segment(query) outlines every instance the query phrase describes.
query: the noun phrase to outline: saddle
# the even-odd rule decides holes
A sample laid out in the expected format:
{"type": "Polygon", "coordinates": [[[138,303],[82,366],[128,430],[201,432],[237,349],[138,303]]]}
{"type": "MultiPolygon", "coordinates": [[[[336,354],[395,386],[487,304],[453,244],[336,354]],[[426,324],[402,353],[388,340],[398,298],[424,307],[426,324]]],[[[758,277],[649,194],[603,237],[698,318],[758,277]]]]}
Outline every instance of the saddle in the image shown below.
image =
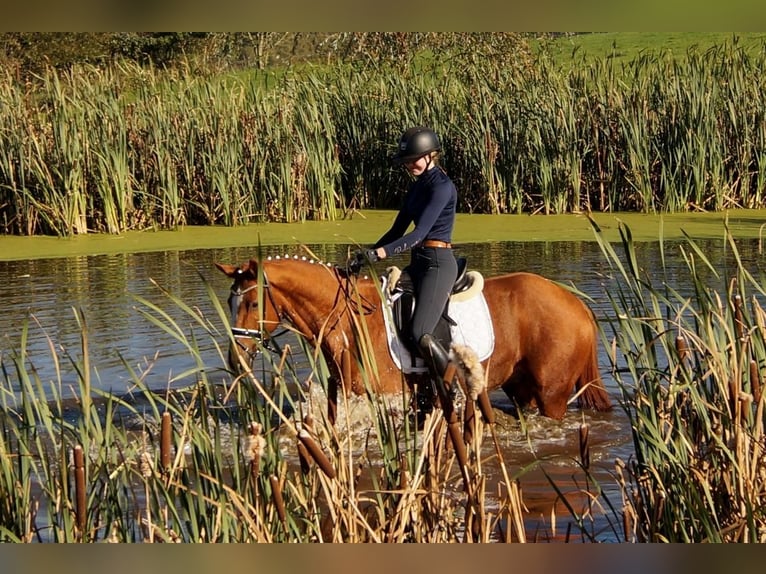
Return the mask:
{"type": "MultiPolygon", "coordinates": [[[[396,327],[401,338],[410,352],[418,356],[417,341],[412,341],[409,335],[411,322],[417,302],[412,279],[407,271],[392,266],[389,270],[389,284],[392,294],[399,294],[392,299],[392,311],[396,327]]],[[[448,349],[451,342],[450,327],[456,325],[449,315],[449,299],[443,311],[439,322],[433,334],[448,349]]],[[[456,280],[451,290],[451,295],[466,289],[470,286],[470,280],[466,279],[467,258],[462,257],[457,259],[458,272],[456,280]]]]}
{"type": "MultiPolygon", "coordinates": [[[[481,331],[482,347],[489,345],[489,353],[494,346],[491,323],[483,296],[483,276],[476,271],[468,271],[466,258],[457,258],[458,272],[449,298],[433,335],[441,341],[445,349],[449,349],[457,333],[460,344],[465,344],[465,329],[460,327],[457,322],[467,323],[465,315],[471,316],[474,323],[473,327],[475,331],[481,331]]],[[[390,317],[399,342],[410,354],[410,364],[415,365],[421,361],[417,342],[411,340],[410,327],[415,308],[417,304],[413,281],[407,272],[395,267],[389,267],[383,277],[386,297],[390,306],[390,317]]],[[[399,348],[398,353],[392,348],[392,355],[401,353],[403,349],[399,348]]]]}

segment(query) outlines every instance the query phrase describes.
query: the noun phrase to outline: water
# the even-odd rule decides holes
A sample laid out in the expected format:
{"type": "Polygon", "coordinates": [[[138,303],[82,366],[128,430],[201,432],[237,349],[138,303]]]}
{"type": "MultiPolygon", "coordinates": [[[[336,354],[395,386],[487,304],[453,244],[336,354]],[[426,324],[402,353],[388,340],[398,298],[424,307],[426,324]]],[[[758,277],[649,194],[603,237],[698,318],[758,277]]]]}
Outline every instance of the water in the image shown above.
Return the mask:
{"type": "MultiPolygon", "coordinates": [[[[192,382],[179,375],[196,364],[186,347],[140,312],[150,310],[140,298],[165,310],[187,338],[201,332],[188,315],[171,302],[157,285],[215,323],[220,324],[204,283],[209,283],[219,301],[225,302],[231,281],[214,268],[213,262],[240,263],[256,253],[253,247],[76,257],[44,260],[0,262],[0,298],[4,312],[0,316],[0,357],[6,366],[21,346],[23,326],[27,324],[26,357],[44,382],[59,380],[52,353],[59,357],[63,396],[78,383],[72,363],[82,360],[81,331],[73,310],[79,310],[87,323],[89,359],[93,369],[93,387],[119,394],[127,392],[134,383],[123,361],[139,372],[146,371],[146,384],[155,391],[192,382]]],[[[525,473],[524,466],[543,459],[545,472],[559,484],[570,485],[576,490],[583,485],[577,484],[578,430],[584,420],[591,426],[591,460],[610,497],[619,496],[612,475],[615,458],[629,459],[633,451],[630,428],[619,406],[609,413],[584,413],[572,408],[562,422],[530,416],[526,434],[512,415],[498,420],[498,439],[507,465],[521,475],[524,499],[530,509],[529,529],[538,528],[543,537],[561,537],[561,532],[549,532],[552,508],[561,516],[567,516],[540,467],[525,473]]],[[[457,254],[468,258],[470,266],[488,276],[515,270],[531,271],[571,285],[592,299],[590,304],[598,320],[604,320],[612,310],[606,292],[614,275],[596,243],[553,242],[549,243],[492,243],[458,246],[457,254]]],[[[663,280],[683,293],[689,291],[687,266],[681,254],[691,250],[679,243],[666,244],[665,276],[657,243],[639,243],[635,244],[637,265],[659,283],[663,280]]],[[[733,266],[732,253],[722,242],[699,242],[702,253],[717,266],[723,278],[717,281],[710,271],[700,271],[708,286],[723,289],[733,266]]],[[[207,334],[199,337],[202,355],[211,377],[225,379],[224,360],[207,334]]],[[[737,243],[744,266],[758,277],[762,269],[756,240],[737,243]]],[[[323,261],[343,262],[345,247],[313,244],[312,251],[323,261]]],[[[606,372],[609,362],[602,347],[600,361],[607,388],[615,399],[620,396],[616,385],[606,372]]],[[[494,407],[511,412],[511,406],[501,391],[490,396],[494,407]]],[[[296,253],[295,248],[266,248],[268,254],[296,253]]],[[[601,536],[610,539],[608,520],[597,526],[607,532],[601,536]]],[[[223,333],[218,341],[225,346],[227,338],[223,333]]]]}

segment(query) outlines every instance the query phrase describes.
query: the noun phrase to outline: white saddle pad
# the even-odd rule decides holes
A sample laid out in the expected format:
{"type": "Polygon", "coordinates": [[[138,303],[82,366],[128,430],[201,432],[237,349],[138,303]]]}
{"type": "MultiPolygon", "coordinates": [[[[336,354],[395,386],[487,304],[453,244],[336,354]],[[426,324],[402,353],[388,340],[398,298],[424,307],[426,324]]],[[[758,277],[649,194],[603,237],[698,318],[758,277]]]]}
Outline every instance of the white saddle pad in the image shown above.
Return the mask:
{"type": "MultiPolygon", "coordinates": [[[[474,297],[466,298],[464,293],[450,298],[449,315],[456,324],[451,327],[452,343],[470,347],[482,361],[488,358],[494,350],[494,334],[491,316],[483,292],[479,290],[474,297]]],[[[382,284],[382,291],[387,300],[383,312],[386,328],[389,349],[392,359],[399,369],[405,374],[429,372],[421,357],[413,357],[399,337],[392,315],[392,305],[401,294],[400,292],[390,293],[387,276],[383,274],[381,278],[382,284]]],[[[474,271],[469,273],[478,273],[474,271]]]]}

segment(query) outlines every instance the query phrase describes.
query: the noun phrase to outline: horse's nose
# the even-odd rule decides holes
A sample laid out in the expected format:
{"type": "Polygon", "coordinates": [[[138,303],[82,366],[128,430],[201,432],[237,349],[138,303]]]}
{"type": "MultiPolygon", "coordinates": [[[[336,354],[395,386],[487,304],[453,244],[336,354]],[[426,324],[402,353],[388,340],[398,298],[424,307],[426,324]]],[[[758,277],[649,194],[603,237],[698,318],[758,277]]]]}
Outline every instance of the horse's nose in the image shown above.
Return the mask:
{"type": "Polygon", "coordinates": [[[239,339],[237,339],[229,345],[228,360],[230,368],[237,373],[243,372],[243,361],[249,366],[251,367],[257,350],[253,343],[246,343],[239,339]]]}

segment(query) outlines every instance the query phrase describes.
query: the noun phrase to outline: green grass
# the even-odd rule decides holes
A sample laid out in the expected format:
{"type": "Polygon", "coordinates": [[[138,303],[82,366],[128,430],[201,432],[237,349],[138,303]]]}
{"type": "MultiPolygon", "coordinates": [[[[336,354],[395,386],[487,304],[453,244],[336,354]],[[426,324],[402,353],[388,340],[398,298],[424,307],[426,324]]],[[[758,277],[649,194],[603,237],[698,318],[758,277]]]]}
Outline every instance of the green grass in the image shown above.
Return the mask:
{"type": "Polygon", "coordinates": [[[713,47],[736,42],[749,51],[763,50],[763,44],[766,40],[766,33],[754,32],[612,32],[608,33],[590,33],[561,37],[551,40],[532,43],[540,47],[545,47],[556,61],[569,64],[573,54],[577,54],[586,60],[607,57],[619,63],[627,63],[643,54],[658,54],[666,52],[678,57],[684,57],[690,49],[703,52],[713,47]]]}

